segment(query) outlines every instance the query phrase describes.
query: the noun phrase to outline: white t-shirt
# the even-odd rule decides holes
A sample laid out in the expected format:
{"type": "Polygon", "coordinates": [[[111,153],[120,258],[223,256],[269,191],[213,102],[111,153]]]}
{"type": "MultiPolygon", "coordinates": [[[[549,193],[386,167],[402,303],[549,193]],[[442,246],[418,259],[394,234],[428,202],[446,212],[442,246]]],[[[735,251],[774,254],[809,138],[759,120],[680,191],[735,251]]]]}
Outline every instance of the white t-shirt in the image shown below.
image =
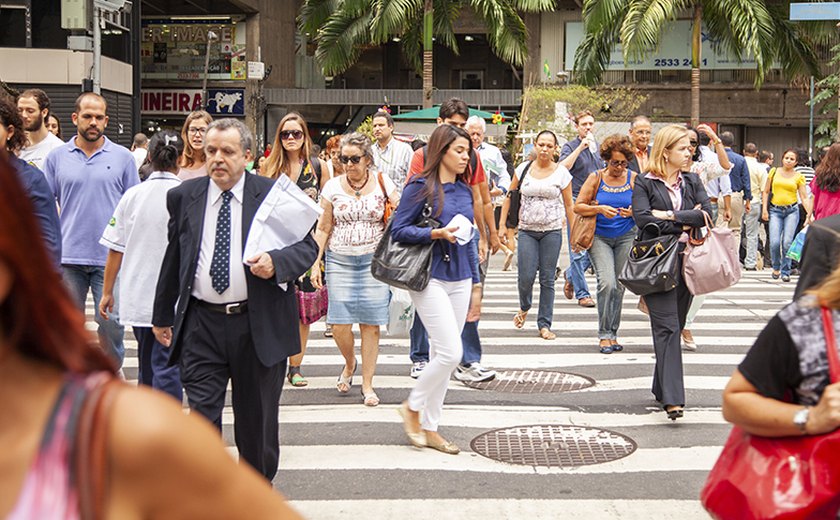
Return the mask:
{"type": "Polygon", "coordinates": [[[565,210],[562,192],[573,181],[569,170],[558,163],[553,173],[546,178],[538,179],[532,176],[530,168],[527,175],[522,180],[519,188],[521,197],[519,220],[519,229],[540,232],[561,229],[565,228],[565,210]]]}
{"type": "Polygon", "coordinates": [[[50,151],[65,144],[62,140],[50,132],[48,132],[47,137],[36,145],[23,148],[19,154],[19,158],[25,161],[43,171],[44,162],[50,151]]]}
{"type": "MultiPolygon", "coordinates": [[[[334,226],[329,242],[329,250],[338,254],[357,256],[373,253],[384,232],[384,209],[385,197],[373,172],[371,172],[372,181],[376,183],[373,191],[358,198],[345,192],[341,184],[343,176],[333,178],[326,183],[320,195],[332,204],[334,226]]],[[[383,184],[389,197],[393,196],[396,186],[389,176],[382,174],[383,184]]]]}
{"type": "Polygon", "coordinates": [[[148,154],[148,150],[144,148],[137,148],[131,152],[134,157],[136,168],[137,166],[138,170],[145,160],[148,154]]]}
{"type": "Polygon", "coordinates": [[[107,248],[124,254],[121,266],[118,298],[121,324],[140,327],[151,327],[155,289],[168,241],[168,225],[169,215],[166,206],[166,192],[182,183],[174,174],[167,172],[153,172],[146,181],[127,190],[116,207],[115,211],[99,242],[107,248]]]}

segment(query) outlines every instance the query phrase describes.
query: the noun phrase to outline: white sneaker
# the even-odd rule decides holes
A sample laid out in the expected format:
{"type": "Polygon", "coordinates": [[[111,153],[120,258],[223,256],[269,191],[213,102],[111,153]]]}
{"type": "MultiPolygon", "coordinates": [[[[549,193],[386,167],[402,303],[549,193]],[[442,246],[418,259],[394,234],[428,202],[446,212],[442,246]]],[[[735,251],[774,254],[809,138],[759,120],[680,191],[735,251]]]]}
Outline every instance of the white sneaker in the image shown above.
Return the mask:
{"type": "Polygon", "coordinates": [[[413,362],[410,374],[411,378],[417,379],[422,371],[426,368],[427,362],[425,361],[421,361],[417,362],[413,362]]]}
{"type": "Polygon", "coordinates": [[[496,375],[495,371],[483,368],[478,362],[467,365],[459,365],[456,369],[454,375],[457,380],[463,382],[485,382],[493,380],[496,375]]]}

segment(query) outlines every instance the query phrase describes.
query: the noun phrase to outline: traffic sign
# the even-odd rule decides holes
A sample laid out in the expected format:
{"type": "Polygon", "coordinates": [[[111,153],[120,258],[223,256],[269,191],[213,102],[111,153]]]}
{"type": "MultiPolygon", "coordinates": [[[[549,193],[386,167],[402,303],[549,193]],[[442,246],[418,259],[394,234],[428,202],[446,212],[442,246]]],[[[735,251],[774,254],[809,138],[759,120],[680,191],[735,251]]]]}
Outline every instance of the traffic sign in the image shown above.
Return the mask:
{"type": "Polygon", "coordinates": [[[840,2],[826,2],[818,3],[811,2],[807,3],[790,3],[790,19],[793,21],[808,21],[831,20],[840,20],[840,2]]]}

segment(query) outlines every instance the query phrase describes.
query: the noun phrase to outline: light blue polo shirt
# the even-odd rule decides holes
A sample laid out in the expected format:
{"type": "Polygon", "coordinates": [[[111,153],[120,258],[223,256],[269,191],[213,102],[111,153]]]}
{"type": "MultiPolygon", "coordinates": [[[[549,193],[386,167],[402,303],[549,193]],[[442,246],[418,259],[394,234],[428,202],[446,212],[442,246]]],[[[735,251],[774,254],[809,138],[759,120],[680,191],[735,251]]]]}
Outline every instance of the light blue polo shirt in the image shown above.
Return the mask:
{"type": "Polygon", "coordinates": [[[140,182],[133,156],[129,150],[105,138],[103,146],[90,157],[75,145],[75,137],[63,145],[51,151],[44,161],[44,172],[51,189],[59,205],[62,236],[62,264],[93,266],[105,266],[108,249],[99,243],[102,231],[107,225],[120,199],[127,190],[140,182]]]}

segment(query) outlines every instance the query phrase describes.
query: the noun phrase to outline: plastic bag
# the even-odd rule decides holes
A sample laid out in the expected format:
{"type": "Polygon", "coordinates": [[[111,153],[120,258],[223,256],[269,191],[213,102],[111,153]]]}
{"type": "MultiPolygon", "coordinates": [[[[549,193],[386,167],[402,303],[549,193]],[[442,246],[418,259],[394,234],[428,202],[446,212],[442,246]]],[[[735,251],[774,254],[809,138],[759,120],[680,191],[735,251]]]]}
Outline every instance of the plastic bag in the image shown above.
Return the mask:
{"type": "Polygon", "coordinates": [[[796,235],[786,255],[789,258],[796,261],[800,261],[802,252],[804,245],[808,228],[807,225],[796,235]]]}
{"type": "Polygon", "coordinates": [[[389,322],[387,328],[388,335],[407,335],[412,327],[415,313],[413,304],[410,295],[407,290],[391,287],[391,297],[389,305],[389,322]]]}

